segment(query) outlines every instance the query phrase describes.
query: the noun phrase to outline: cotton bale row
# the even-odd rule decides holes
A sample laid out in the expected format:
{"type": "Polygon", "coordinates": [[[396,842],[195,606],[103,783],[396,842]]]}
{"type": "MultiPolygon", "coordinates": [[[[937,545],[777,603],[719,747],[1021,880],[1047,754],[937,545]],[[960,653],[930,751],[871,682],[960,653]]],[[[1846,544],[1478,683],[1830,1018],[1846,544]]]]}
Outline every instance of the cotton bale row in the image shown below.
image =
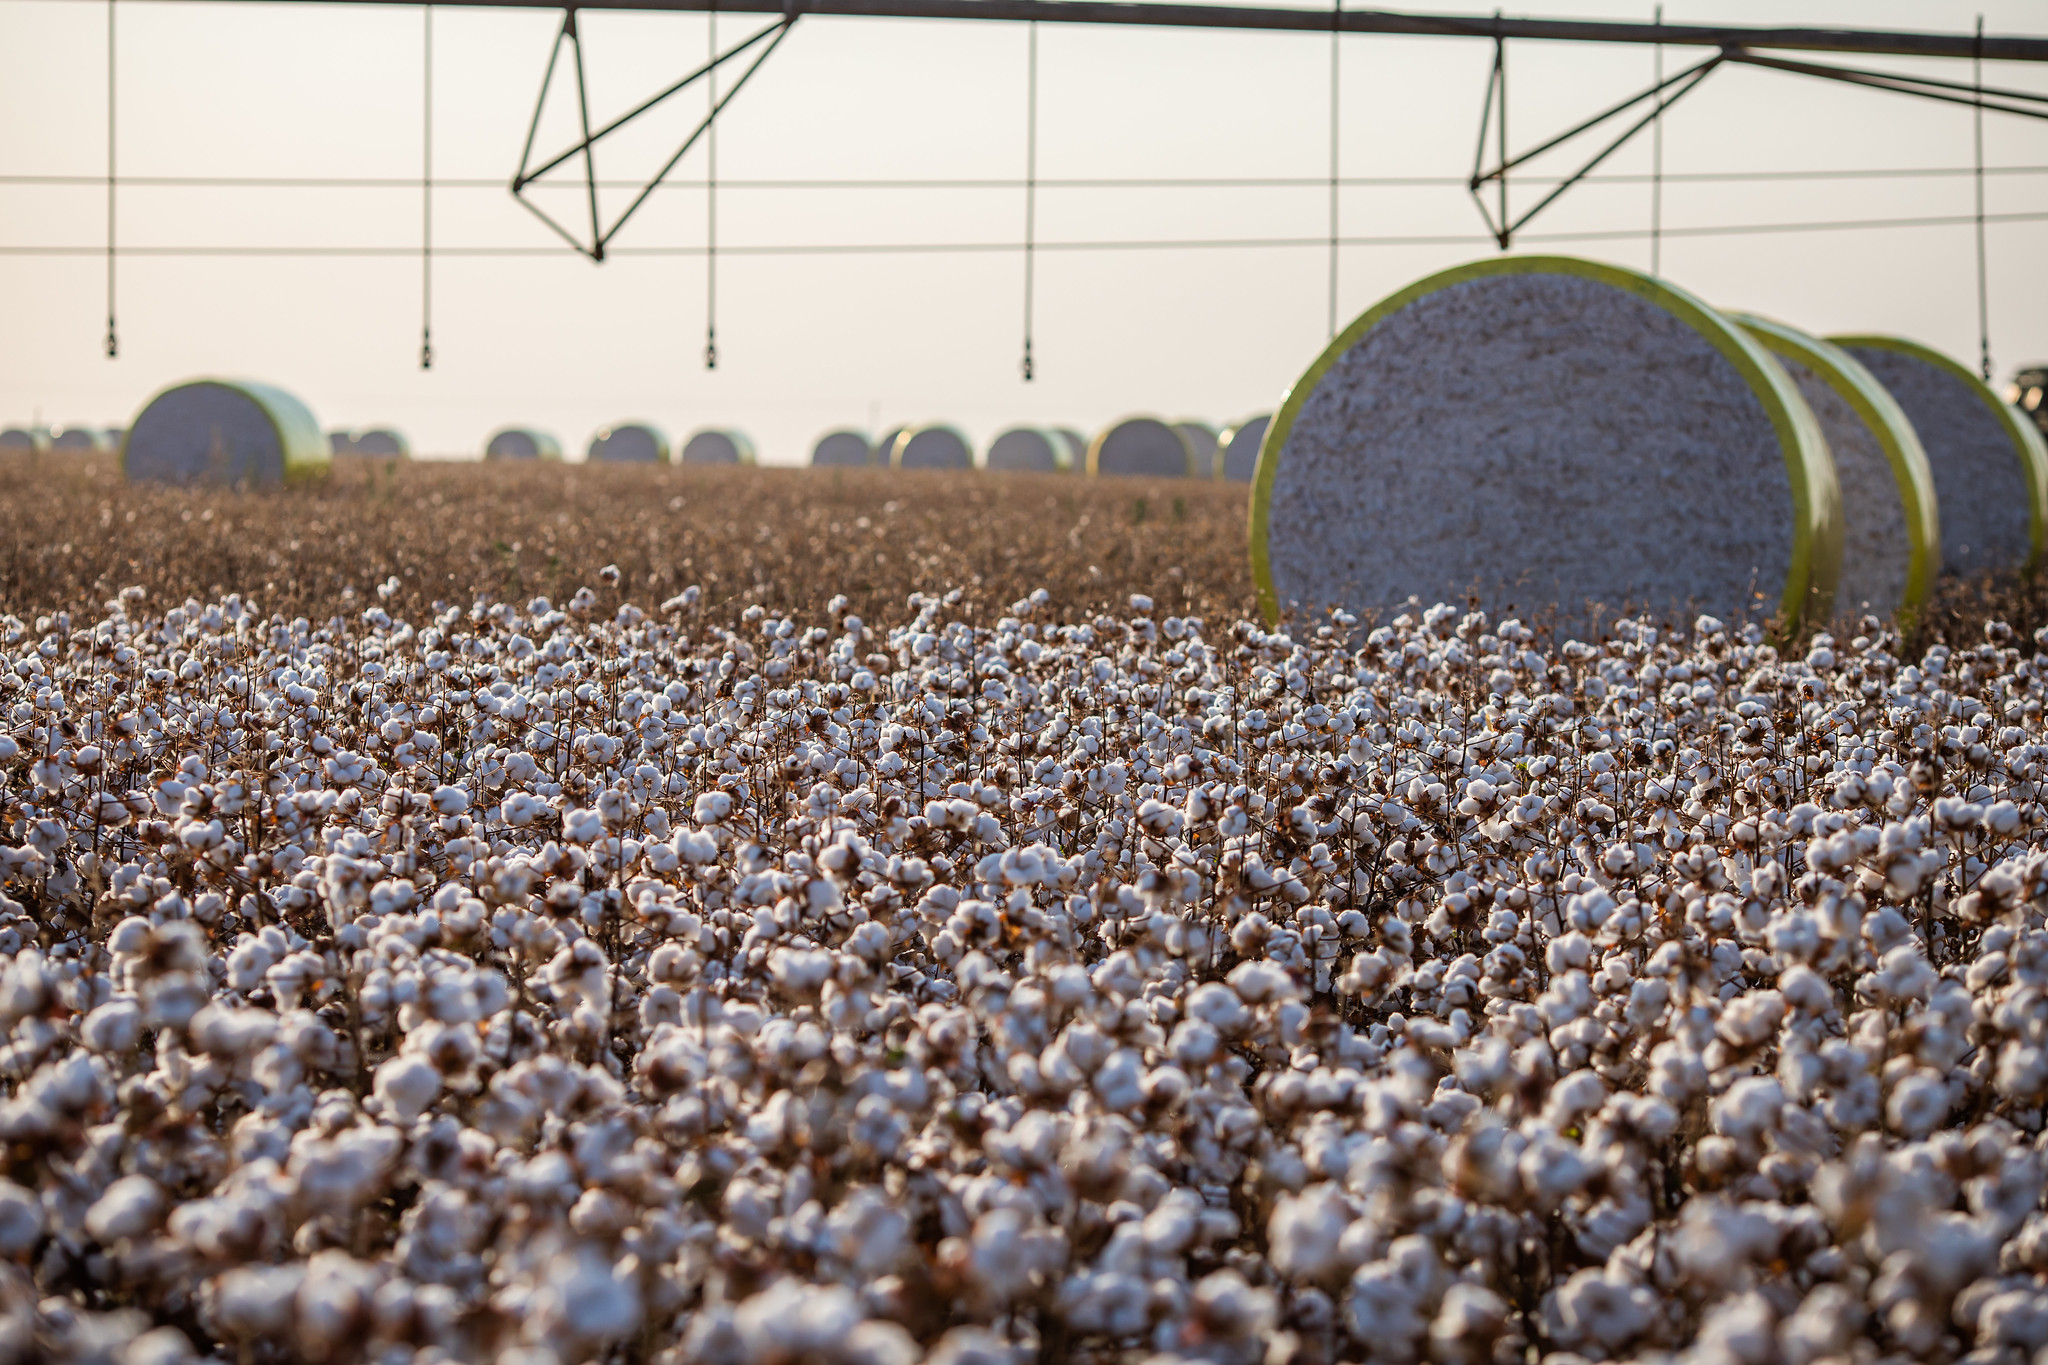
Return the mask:
{"type": "Polygon", "coordinates": [[[1750,335],[1692,295],[1634,270],[1570,258],[1534,256],[1490,259],[1429,276],[1376,305],[1343,330],[1288,393],[1262,443],[1249,521],[1251,563],[1264,614],[1276,621],[1284,608],[1384,609],[1476,598],[1488,609],[1554,617],[1560,629],[1583,631],[1604,612],[1779,614],[1788,621],[1829,619],[1842,555],[1841,495],[1822,431],[1785,369],[1750,335]]]}
{"type": "Polygon", "coordinates": [[[129,480],[185,484],[244,484],[261,487],[297,481],[326,472],[331,460],[327,442],[306,404],[277,387],[245,380],[199,379],[171,386],[153,397],[131,424],[122,445],[123,469],[129,480]]]}
{"type": "Polygon", "coordinates": [[[38,427],[9,427],[0,430],[0,453],[23,455],[40,454],[50,449],[50,432],[38,427]]]}
{"type": "MultiPolygon", "coordinates": [[[[1676,287],[1625,268],[1557,256],[1487,260],[1430,276],[1374,306],[1342,333],[1298,381],[1258,442],[1249,546],[1263,609],[1271,620],[1288,608],[1394,609],[1473,597],[1493,610],[1546,616],[1573,632],[1625,611],[1776,617],[1786,625],[1916,609],[1940,573],[2032,566],[2048,541],[2048,454],[2034,425],[1958,363],[1916,342],[1872,335],[1823,340],[1755,315],[1723,315],[1676,287]]],[[[1224,474],[1230,476],[1235,433],[1225,433],[1224,474]]]]}
{"type": "Polygon", "coordinates": [[[344,429],[329,430],[325,438],[330,456],[357,456],[371,458],[409,458],[411,454],[410,442],[400,431],[389,427],[375,427],[356,431],[344,429]]]}

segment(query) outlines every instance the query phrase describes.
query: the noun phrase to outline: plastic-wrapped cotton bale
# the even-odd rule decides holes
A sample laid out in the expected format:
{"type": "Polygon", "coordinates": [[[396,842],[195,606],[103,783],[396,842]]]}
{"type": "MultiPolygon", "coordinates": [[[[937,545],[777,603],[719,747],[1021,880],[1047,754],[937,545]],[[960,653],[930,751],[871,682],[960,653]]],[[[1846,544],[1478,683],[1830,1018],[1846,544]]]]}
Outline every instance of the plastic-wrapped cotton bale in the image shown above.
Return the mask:
{"type": "Polygon", "coordinates": [[[1068,469],[1069,449],[1057,432],[1037,427],[1020,426],[1008,429],[996,437],[986,452],[985,467],[991,470],[1038,472],[1060,472],[1068,469]]]}
{"type": "Polygon", "coordinates": [[[90,454],[103,452],[106,448],[102,434],[98,429],[82,426],[69,426],[52,431],[49,447],[52,452],[79,454],[90,454]]]}
{"type": "Polygon", "coordinates": [[[1067,460],[1063,467],[1071,472],[1085,471],[1087,462],[1088,438],[1076,429],[1062,427],[1054,429],[1055,434],[1066,448],[1067,460]]]}
{"type": "Polygon", "coordinates": [[[1264,614],[1276,622],[1285,608],[1375,609],[1476,597],[1489,610],[1550,619],[1572,634],[1629,609],[1690,621],[1700,611],[1728,617],[1828,620],[1841,556],[1840,496],[1823,436],[1792,381],[1756,340],[1691,295],[1639,272],[1571,257],[1497,257],[1432,275],[1377,304],[1345,329],[1290,390],[1262,444],[1249,517],[1250,558],[1264,614]]]}
{"type": "Polygon", "coordinates": [[[1185,419],[1171,423],[1188,444],[1193,464],[1194,477],[1206,479],[1215,477],[1215,463],[1219,447],[1219,433],[1215,428],[1205,423],[1191,419],[1185,419]]]}
{"type": "Polygon", "coordinates": [[[1247,419],[1226,430],[1220,440],[1220,450],[1216,471],[1216,478],[1234,482],[1250,482],[1255,476],[1259,450],[1272,419],[1272,414],[1262,414],[1247,419]]]}
{"type": "Polygon", "coordinates": [[[897,441],[894,451],[895,466],[904,469],[968,469],[974,467],[973,448],[965,436],[955,428],[944,424],[929,424],[908,431],[897,441]]]}
{"type": "Polygon", "coordinates": [[[409,441],[402,433],[390,428],[372,428],[359,433],[354,440],[351,453],[360,456],[380,458],[409,458],[411,453],[409,441]]]}
{"type": "Polygon", "coordinates": [[[1128,417],[1103,430],[1092,442],[1087,455],[1088,472],[1097,475],[1188,477],[1194,472],[1194,456],[1184,435],[1173,425],[1154,417],[1128,417]]]}
{"type": "Polygon", "coordinates": [[[2048,455],[2041,433],[1959,362],[1923,344],[1892,336],[1852,335],[1829,338],[1865,366],[1898,402],[1918,435],[1932,473],[1940,514],[1942,567],[1960,574],[2033,565],[2048,546],[2048,455]]]}
{"type": "Polygon", "coordinates": [[[325,437],[330,454],[336,456],[355,454],[355,437],[352,431],[336,429],[327,433],[325,437]]]}
{"type": "Polygon", "coordinates": [[[707,428],[698,431],[689,438],[682,451],[681,462],[685,464],[752,465],[756,462],[755,449],[748,437],[736,430],[707,428]]]}
{"type": "Polygon", "coordinates": [[[882,467],[893,467],[895,463],[895,451],[897,446],[912,429],[906,426],[897,426],[886,430],[874,445],[874,462],[882,467]]]}
{"type": "Polygon", "coordinates": [[[1941,567],[1940,519],[1932,471],[1910,420],[1882,384],[1863,365],[1839,347],[1781,323],[1745,314],[1730,315],[1786,369],[1821,427],[1834,461],[1842,501],[1843,556],[1836,594],[1837,614],[1872,612],[1882,616],[1919,607],[1941,567]]]}
{"type": "Polygon", "coordinates": [[[865,433],[847,429],[839,429],[827,433],[820,437],[813,447],[811,463],[814,467],[865,467],[874,463],[875,449],[865,433]]]}
{"type": "Polygon", "coordinates": [[[484,460],[561,460],[562,448],[557,438],[551,434],[534,428],[514,427],[499,430],[490,437],[484,452],[484,460]]]}
{"type": "Polygon", "coordinates": [[[35,454],[49,449],[48,433],[35,428],[10,427],[0,431],[0,453],[17,454],[35,454]]]}
{"type": "Polygon", "coordinates": [[[587,448],[587,458],[590,462],[653,463],[669,463],[671,446],[664,432],[650,424],[636,422],[600,429],[592,438],[587,448]]]}
{"type": "Polygon", "coordinates": [[[154,396],[129,426],[122,450],[123,472],[132,481],[270,486],[316,476],[329,469],[329,455],[320,428],[307,407],[293,395],[272,386],[247,381],[204,379],[177,384],[154,396]]]}

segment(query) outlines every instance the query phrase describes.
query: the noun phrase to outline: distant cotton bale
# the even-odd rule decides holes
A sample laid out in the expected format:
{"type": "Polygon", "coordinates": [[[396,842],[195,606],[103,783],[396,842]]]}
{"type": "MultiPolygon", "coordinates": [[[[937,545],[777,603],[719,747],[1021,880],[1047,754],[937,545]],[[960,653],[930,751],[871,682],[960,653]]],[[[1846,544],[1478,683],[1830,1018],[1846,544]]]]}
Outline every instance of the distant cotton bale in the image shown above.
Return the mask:
{"type": "Polygon", "coordinates": [[[330,454],[337,456],[355,454],[355,433],[345,430],[334,430],[327,433],[326,440],[330,454]]]}
{"type": "Polygon", "coordinates": [[[1224,432],[1220,441],[1220,452],[1216,476],[1224,481],[1251,482],[1255,476],[1259,449],[1272,419],[1271,414],[1262,414],[1247,419],[1224,432]]]}
{"type": "Polygon", "coordinates": [[[1087,466],[1090,474],[1116,476],[1189,477],[1194,471],[1194,457],[1185,436],[1173,425],[1152,417],[1130,417],[1118,422],[1098,434],[1088,451],[1087,466]]]}
{"type": "Polygon", "coordinates": [[[272,386],[244,381],[207,379],[177,384],[154,397],[130,425],[122,452],[124,472],[130,480],[182,484],[197,483],[275,485],[321,474],[329,468],[329,453],[319,427],[308,408],[294,396],[272,386]]]}
{"type": "Polygon", "coordinates": [[[692,435],[683,448],[681,462],[685,464],[752,465],[757,461],[752,441],[742,433],[732,429],[703,429],[692,435]]]}
{"type": "Polygon", "coordinates": [[[986,467],[991,470],[1038,472],[1062,472],[1069,468],[1070,454],[1066,443],[1057,432],[1037,427],[1014,427],[998,435],[988,448],[985,458],[986,467]]]}
{"type": "Polygon", "coordinates": [[[646,423],[628,423],[616,427],[600,429],[592,438],[587,449],[587,459],[592,462],[651,463],[669,463],[671,446],[666,435],[658,428],[646,423]]]}
{"type": "Polygon", "coordinates": [[[504,428],[491,436],[484,452],[484,460],[561,460],[562,448],[556,436],[534,428],[504,428]]]}
{"type": "Polygon", "coordinates": [[[1263,442],[1248,515],[1251,568],[1267,620],[1291,609],[1393,610],[1473,599],[1486,611],[1550,619],[1561,633],[1582,634],[1626,610],[1688,623],[1704,611],[1730,620],[1775,615],[1788,628],[1831,620],[1841,549],[1840,494],[1825,439],[1793,381],[1765,349],[1717,311],[1662,279],[1616,265],[1563,257],[1505,256],[1474,262],[1429,276],[1380,301],[1338,335],[1291,388],[1263,442]]]}
{"type": "Polygon", "coordinates": [[[1837,346],[1777,322],[1741,313],[1729,316],[1765,346],[1793,380],[1821,427],[1834,461],[1843,507],[1843,557],[1836,595],[1837,615],[1873,612],[1883,616],[1919,607],[1939,573],[1941,560],[1940,520],[1932,470],[1911,422],[1883,385],[1856,359],[1837,346]]]}
{"type": "Polygon", "coordinates": [[[1961,574],[2031,565],[2040,559],[2048,532],[2048,453],[2039,430],[1959,362],[1923,344],[1895,337],[1860,335],[1829,338],[1866,367],[1902,407],[1925,450],[1939,507],[1941,556],[1944,569],[1961,574]]]}
{"type": "Polygon", "coordinates": [[[1219,435],[1215,428],[1196,420],[1182,420],[1171,423],[1188,444],[1193,462],[1194,477],[1206,479],[1215,478],[1215,463],[1219,447],[1219,435]]]}
{"type": "Polygon", "coordinates": [[[875,450],[865,433],[844,429],[829,432],[819,438],[812,451],[811,464],[815,467],[865,467],[874,463],[875,450]]]}
{"type": "Polygon", "coordinates": [[[119,452],[127,432],[125,428],[116,426],[104,429],[102,436],[104,449],[110,452],[119,452]]]}
{"type": "Polygon", "coordinates": [[[1055,434],[1066,448],[1067,459],[1063,467],[1072,472],[1080,472],[1086,469],[1087,453],[1089,442],[1086,436],[1073,428],[1055,428],[1055,434]]]}
{"type": "Polygon", "coordinates": [[[50,436],[49,449],[54,452],[78,454],[89,454],[103,452],[106,448],[103,434],[99,430],[81,426],[59,428],[50,436]]]}
{"type": "Polygon", "coordinates": [[[16,427],[0,430],[0,452],[12,454],[36,454],[47,450],[49,446],[47,433],[39,430],[16,427]]]}
{"type": "Polygon", "coordinates": [[[940,424],[931,424],[909,431],[897,441],[894,451],[894,463],[899,469],[970,469],[974,463],[972,447],[963,434],[951,426],[940,424]]]}
{"type": "Polygon", "coordinates": [[[897,426],[886,430],[874,445],[874,463],[884,467],[892,467],[895,463],[895,451],[897,446],[912,429],[907,426],[897,426]]]}
{"type": "Polygon", "coordinates": [[[411,451],[409,442],[403,434],[389,428],[377,428],[361,432],[355,438],[351,453],[359,456],[379,458],[409,458],[411,451]]]}

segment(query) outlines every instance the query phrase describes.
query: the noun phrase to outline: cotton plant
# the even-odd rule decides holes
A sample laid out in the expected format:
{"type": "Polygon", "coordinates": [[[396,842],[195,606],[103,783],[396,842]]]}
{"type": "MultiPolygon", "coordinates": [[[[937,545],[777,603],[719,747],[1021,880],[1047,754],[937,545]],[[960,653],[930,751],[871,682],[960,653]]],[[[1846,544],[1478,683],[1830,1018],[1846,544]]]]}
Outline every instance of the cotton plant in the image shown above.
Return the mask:
{"type": "Polygon", "coordinates": [[[1793,648],[1704,616],[1679,631],[1631,619],[1596,641],[1543,642],[1525,623],[1439,606],[1368,624],[1338,612],[1285,631],[1129,610],[1071,621],[1040,591],[991,622],[924,594],[886,625],[846,609],[710,621],[694,589],[645,610],[604,589],[397,618],[382,604],[322,624],[267,615],[238,595],[154,611],[131,589],[97,615],[0,624],[0,1357],[25,1360],[874,1362],[1694,1362],[2031,1361],[2047,1344],[2048,869],[2042,648],[2004,628],[1912,658],[1878,620],[1793,648]]]}

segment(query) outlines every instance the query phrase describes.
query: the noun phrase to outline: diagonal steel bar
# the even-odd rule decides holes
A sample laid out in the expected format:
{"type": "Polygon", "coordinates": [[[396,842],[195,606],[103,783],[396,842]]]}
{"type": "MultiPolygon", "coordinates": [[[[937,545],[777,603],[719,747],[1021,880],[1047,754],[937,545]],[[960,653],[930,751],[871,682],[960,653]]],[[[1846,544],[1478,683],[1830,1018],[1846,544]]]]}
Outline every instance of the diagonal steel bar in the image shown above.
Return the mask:
{"type": "MultiPolygon", "coordinates": [[[[779,22],[768,26],[725,53],[719,54],[672,85],[588,135],[590,141],[600,140],[630,121],[701,79],[717,67],[739,55],[763,39],[786,29],[787,23],[779,22]]],[[[580,142],[572,145],[539,167],[528,170],[523,159],[520,178],[515,182],[515,190],[538,179],[584,150],[584,144],[580,142]]]]}
{"type": "Polygon", "coordinates": [[[1609,107],[1561,133],[1483,173],[1475,166],[1472,188],[1476,189],[1482,184],[1526,163],[1646,100],[1653,100],[1665,91],[1728,59],[1723,54],[1717,54],[1609,107]]]}
{"type": "Polygon", "coordinates": [[[1652,123],[1705,80],[1722,59],[1717,57],[1695,67],[1690,82],[1677,90],[1662,102],[1661,107],[1652,109],[1624,131],[1571,175],[1562,181],[1507,228],[1508,235],[1518,232],[1550,204],[1587,175],[1640,131],[1652,123]]]}
{"type": "Polygon", "coordinates": [[[597,241],[599,251],[603,248],[697,142],[713,125],[716,119],[788,34],[795,22],[793,18],[775,27],[775,37],[754,60],[726,94],[717,103],[696,128],[597,241]]]}
{"type": "Polygon", "coordinates": [[[1726,55],[1729,61],[1927,99],[2037,119],[2048,119],[2048,94],[1986,87],[1984,95],[1996,97],[1979,99],[1974,93],[1975,87],[1923,77],[1893,73],[1869,71],[1767,57],[1747,52],[1732,52],[1726,55]],[[2024,102],[2015,106],[2007,100],[2024,102]]]}

